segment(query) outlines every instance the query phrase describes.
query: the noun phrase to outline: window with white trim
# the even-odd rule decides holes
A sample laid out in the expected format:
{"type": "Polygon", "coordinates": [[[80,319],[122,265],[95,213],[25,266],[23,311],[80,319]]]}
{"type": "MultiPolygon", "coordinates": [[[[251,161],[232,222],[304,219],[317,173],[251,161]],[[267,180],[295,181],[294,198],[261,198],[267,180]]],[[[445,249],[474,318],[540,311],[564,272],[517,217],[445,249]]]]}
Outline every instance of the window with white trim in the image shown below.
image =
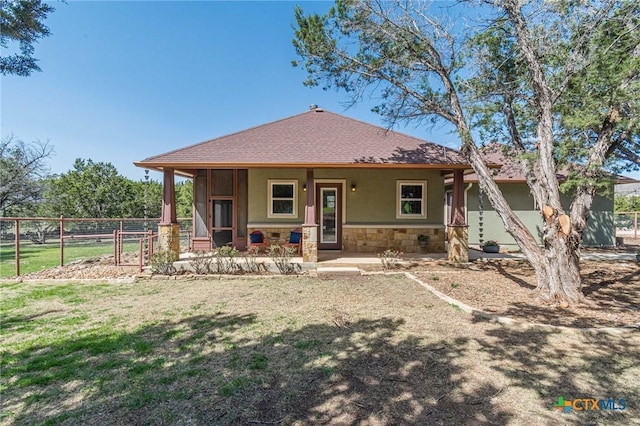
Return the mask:
{"type": "Polygon", "coordinates": [[[293,180],[268,180],[268,189],[269,193],[268,202],[268,218],[283,217],[297,217],[297,181],[293,180]]]}
{"type": "Polygon", "coordinates": [[[422,219],[426,218],[426,181],[397,181],[397,207],[396,218],[413,219],[422,219]]]}

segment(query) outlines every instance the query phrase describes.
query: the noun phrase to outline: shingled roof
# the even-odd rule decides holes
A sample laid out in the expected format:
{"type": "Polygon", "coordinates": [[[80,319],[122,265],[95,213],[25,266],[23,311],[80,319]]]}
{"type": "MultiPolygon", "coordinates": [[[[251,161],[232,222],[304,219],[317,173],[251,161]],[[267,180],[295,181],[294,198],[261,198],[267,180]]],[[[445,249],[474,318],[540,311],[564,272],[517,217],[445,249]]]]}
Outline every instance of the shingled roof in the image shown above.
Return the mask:
{"type": "MultiPolygon", "coordinates": [[[[521,164],[517,161],[514,148],[497,142],[493,142],[480,149],[486,164],[496,164],[501,166],[494,171],[494,181],[501,183],[524,183],[526,180],[521,164]]],[[[564,167],[556,172],[556,177],[561,182],[567,181],[570,171],[568,167],[564,167]]],[[[614,175],[610,175],[613,180],[617,183],[627,183],[634,182],[634,180],[623,176],[614,175]]],[[[464,179],[466,183],[478,183],[478,176],[474,173],[470,173],[465,175],[464,179]]]]}
{"type": "Polygon", "coordinates": [[[365,167],[374,165],[394,167],[417,167],[450,169],[457,168],[469,168],[468,163],[458,151],[443,146],[317,108],[297,115],[151,157],[134,164],[141,167],[159,169],[167,167],[182,169],[221,167],[245,168],[250,167],[365,167]]]}

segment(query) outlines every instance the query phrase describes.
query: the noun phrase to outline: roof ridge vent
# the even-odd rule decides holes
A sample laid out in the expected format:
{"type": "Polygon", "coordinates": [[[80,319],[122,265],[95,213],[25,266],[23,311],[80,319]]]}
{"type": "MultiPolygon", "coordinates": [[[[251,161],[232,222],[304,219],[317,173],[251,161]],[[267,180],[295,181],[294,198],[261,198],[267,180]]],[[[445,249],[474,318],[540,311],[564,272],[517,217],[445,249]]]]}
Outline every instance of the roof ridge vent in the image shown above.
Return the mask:
{"type": "Polygon", "coordinates": [[[316,104],[311,104],[309,107],[310,111],[321,112],[325,111],[316,104]]]}

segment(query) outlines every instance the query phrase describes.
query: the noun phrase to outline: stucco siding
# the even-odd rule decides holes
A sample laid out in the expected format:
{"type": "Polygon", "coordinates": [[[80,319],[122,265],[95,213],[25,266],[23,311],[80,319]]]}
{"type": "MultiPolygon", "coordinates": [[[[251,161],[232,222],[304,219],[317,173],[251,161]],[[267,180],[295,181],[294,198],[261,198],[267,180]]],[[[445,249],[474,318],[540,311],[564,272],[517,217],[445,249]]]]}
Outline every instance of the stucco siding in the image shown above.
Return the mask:
{"type": "MultiPolygon", "coordinates": [[[[402,169],[316,169],[313,176],[317,180],[326,180],[333,179],[345,181],[344,198],[346,205],[344,222],[348,224],[444,224],[443,202],[444,198],[444,188],[443,179],[438,170],[402,169]],[[427,181],[426,219],[396,219],[396,180],[416,180],[427,181]],[[356,192],[351,192],[351,185],[356,185],[356,192]]],[[[302,190],[306,180],[306,171],[299,169],[249,169],[249,223],[280,223],[303,222],[306,193],[302,190]],[[298,199],[297,218],[268,218],[267,212],[268,204],[268,196],[267,183],[268,179],[285,179],[298,180],[298,199]]]]}
{"type": "MultiPolygon", "coordinates": [[[[594,198],[587,227],[583,236],[583,245],[588,246],[615,246],[615,241],[614,208],[613,191],[608,195],[596,195],[594,198]]],[[[563,196],[562,199],[564,208],[568,209],[573,198],[568,196],[563,196]]]]}
{"type": "Polygon", "coordinates": [[[304,220],[304,210],[306,193],[303,190],[303,185],[306,179],[306,170],[302,169],[248,169],[248,223],[302,223],[304,220]],[[297,213],[295,217],[277,218],[268,218],[268,179],[294,180],[298,180],[297,191],[297,213]]]}

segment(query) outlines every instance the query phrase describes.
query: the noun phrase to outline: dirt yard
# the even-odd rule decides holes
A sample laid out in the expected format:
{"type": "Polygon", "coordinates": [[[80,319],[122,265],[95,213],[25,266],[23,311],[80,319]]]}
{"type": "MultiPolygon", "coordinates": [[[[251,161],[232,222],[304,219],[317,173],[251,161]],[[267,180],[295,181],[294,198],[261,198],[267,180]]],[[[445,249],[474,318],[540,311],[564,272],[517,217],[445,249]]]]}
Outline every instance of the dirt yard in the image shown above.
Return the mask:
{"type": "MultiPolygon", "coordinates": [[[[347,277],[258,277],[153,280],[131,283],[29,282],[0,284],[2,371],[1,425],[41,424],[126,425],[143,424],[224,425],[512,425],[638,425],[640,385],[640,335],[637,331],[618,335],[502,325],[468,314],[442,301],[404,274],[347,277]],[[583,398],[624,401],[624,410],[580,411],[563,412],[555,407],[559,401],[583,398]]],[[[526,275],[526,270],[508,267],[509,277],[494,265],[477,271],[446,269],[435,263],[421,273],[432,282],[462,284],[454,289],[501,278],[508,282],[526,275]]]]}
{"type": "MultiPolygon", "coordinates": [[[[443,261],[429,261],[417,263],[406,269],[435,289],[476,309],[522,321],[583,328],[632,326],[640,324],[640,265],[630,261],[585,261],[582,265],[583,291],[587,298],[587,304],[562,310],[553,306],[545,306],[535,302],[532,295],[535,284],[532,269],[526,261],[514,260],[475,261],[466,267],[454,267],[443,261]]],[[[130,277],[138,274],[137,267],[114,267],[110,256],[41,271],[22,277],[26,279],[88,279],[130,277]]],[[[381,268],[368,268],[375,270],[381,271],[381,268]]]]}

